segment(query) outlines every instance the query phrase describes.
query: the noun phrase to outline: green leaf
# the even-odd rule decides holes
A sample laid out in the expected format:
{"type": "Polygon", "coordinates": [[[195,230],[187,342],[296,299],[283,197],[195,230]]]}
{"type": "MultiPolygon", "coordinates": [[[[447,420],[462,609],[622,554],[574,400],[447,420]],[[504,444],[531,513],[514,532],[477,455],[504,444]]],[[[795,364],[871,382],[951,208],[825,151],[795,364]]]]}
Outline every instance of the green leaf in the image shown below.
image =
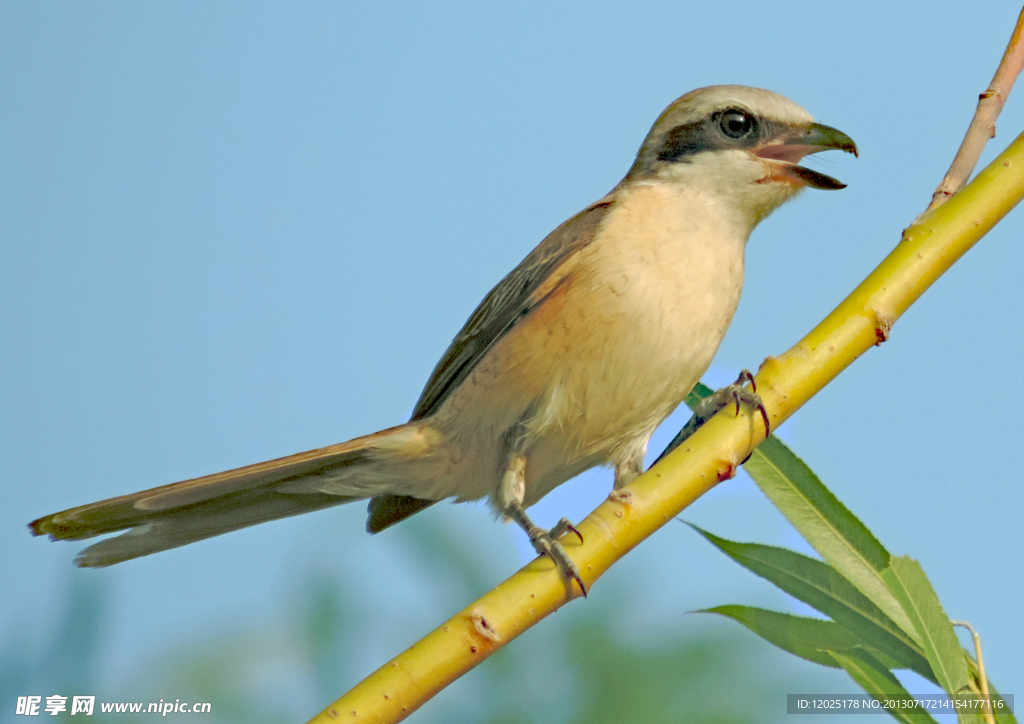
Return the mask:
{"type": "MultiPolygon", "coordinates": [[[[890,554],[863,523],[835,497],[805,463],[775,436],[769,436],[752,454],[743,467],[769,499],[822,557],[849,580],[905,632],[916,639],[916,629],[881,578],[881,573],[889,564],[890,554]]],[[[699,382],[686,398],[686,403],[692,410],[714,391],[699,382]]]]}
{"type": "MultiPolygon", "coordinates": [[[[738,605],[724,605],[702,610],[697,613],[714,613],[733,619],[764,639],[787,652],[816,663],[835,668],[840,667],[827,650],[847,652],[864,647],[865,643],[842,626],[831,621],[799,616],[753,607],[738,605]]],[[[872,648],[872,654],[890,668],[904,668],[902,663],[872,648]]]]}
{"type": "Polygon", "coordinates": [[[915,626],[924,652],[939,684],[948,695],[952,696],[965,690],[969,684],[968,666],[964,652],[934,590],[919,563],[907,556],[893,557],[890,566],[882,572],[884,580],[915,626]]]}
{"type": "Polygon", "coordinates": [[[685,399],[685,404],[693,411],[702,400],[712,395],[714,391],[699,381],[690,392],[685,399]]]}
{"type": "Polygon", "coordinates": [[[728,541],[691,525],[714,545],[745,567],[770,581],[783,590],[828,616],[867,644],[899,662],[902,667],[911,669],[934,682],[935,678],[922,651],[916,642],[879,608],[835,570],[825,563],[793,551],[777,547],[728,541]]]}
{"type": "MultiPolygon", "coordinates": [[[[871,696],[879,702],[890,700],[908,700],[913,698],[890,671],[879,661],[864,650],[847,653],[835,651],[828,652],[838,664],[847,671],[854,680],[858,684],[871,696]]],[[[908,724],[938,724],[923,708],[912,708],[898,709],[894,708],[887,711],[898,721],[908,724]]]]}
{"type": "Polygon", "coordinates": [[[743,467],[762,491],[817,552],[912,637],[916,637],[916,630],[882,579],[881,573],[889,564],[890,554],[863,523],[835,497],[806,464],[775,436],[767,438],[754,452],[743,467]]]}

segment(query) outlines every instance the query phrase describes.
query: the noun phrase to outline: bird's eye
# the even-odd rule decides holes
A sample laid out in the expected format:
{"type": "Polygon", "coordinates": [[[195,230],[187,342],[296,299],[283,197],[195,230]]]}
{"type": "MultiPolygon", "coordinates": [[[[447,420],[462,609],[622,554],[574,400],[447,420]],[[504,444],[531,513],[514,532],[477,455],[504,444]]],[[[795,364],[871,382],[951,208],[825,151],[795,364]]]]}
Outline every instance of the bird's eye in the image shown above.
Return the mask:
{"type": "Polygon", "coordinates": [[[751,134],[755,126],[754,120],[752,116],[742,111],[733,109],[723,112],[720,117],[719,124],[722,131],[728,138],[737,139],[743,138],[751,134]]]}

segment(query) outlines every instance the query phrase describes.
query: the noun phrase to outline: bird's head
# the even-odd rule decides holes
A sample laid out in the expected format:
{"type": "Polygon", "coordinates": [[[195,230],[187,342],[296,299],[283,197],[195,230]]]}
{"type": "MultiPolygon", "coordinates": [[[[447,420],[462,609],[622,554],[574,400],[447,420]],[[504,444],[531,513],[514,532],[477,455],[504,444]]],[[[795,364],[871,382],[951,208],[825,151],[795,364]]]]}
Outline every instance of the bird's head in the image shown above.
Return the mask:
{"type": "Polygon", "coordinates": [[[824,189],[840,189],[846,186],[834,178],[797,164],[807,155],[834,148],[857,155],[856,145],[850,137],[835,128],[816,123],[807,111],[781,95],[765,90],[742,86],[725,85],[697,89],[677,99],[659,116],[640,149],[635,162],[624,182],[653,181],[690,184],[697,191],[710,194],[750,216],[751,226],[805,187],[824,189]]]}

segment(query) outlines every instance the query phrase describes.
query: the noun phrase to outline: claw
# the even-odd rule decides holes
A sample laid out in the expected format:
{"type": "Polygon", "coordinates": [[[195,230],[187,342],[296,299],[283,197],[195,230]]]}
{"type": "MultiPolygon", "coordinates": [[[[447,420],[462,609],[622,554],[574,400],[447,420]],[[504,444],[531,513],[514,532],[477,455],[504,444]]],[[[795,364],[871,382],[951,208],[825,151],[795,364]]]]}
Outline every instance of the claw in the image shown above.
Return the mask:
{"type": "Polygon", "coordinates": [[[756,384],[754,376],[749,370],[742,369],[736,382],[731,386],[733,394],[733,398],[736,404],[736,414],[739,415],[740,411],[740,401],[745,402],[756,409],[761,415],[765,428],[765,438],[769,436],[771,431],[769,417],[763,402],[756,393],[756,384]],[[749,394],[741,386],[748,382],[751,386],[751,390],[749,394]]]}
{"type": "Polygon", "coordinates": [[[582,535],[574,525],[566,518],[562,518],[558,522],[549,532],[550,537],[553,539],[561,538],[565,533],[570,532],[577,536],[581,545],[584,543],[584,539],[582,535]]]}
{"type": "Polygon", "coordinates": [[[571,561],[558,541],[552,541],[553,544],[552,549],[548,554],[553,560],[562,573],[576,582],[580,589],[583,597],[587,599],[587,589],[579,573],[577,566],[571,561]]]}
{"type": "Polygon", "coordinates": [[[762,417],[765,429],[765,436],[766,438],[771,435],[771,430],[769,418],[767,411],[762,402],[760,402],[760,397],[758,402],[757,409],[760,413],[762,417]]]}
{"type": "Polygon", "coordinates": [[[568,556],[559,542],[551,536],[550,532],[537,528],[530,537],[531,542],[539,555],[548,555],[562,574],[578,584],[584,598],[587,598],[587,590],[576,565],[568,556]]]}
{"type": "Polygon", "coordinates": [[[506,514],[520,526],[528,536],[531,544],[538,555],[547,555],[552,559],[560,573],[567,579],[570,597],[572,593],[571,581],[575,581],[579,586],[584,598],[587,598],[587,590],[577,567],[569,557],[557,539],[567,532],[572,532],[579,538],[582,544],[583,536],[568,519],[562,518],[550,531],[540,528],[532,523],[519,502],[513,500],[506,510],[506,514]]]}
{"type": "Polygon", "coordinates": [[[741,411],[741,402],[749,405],[760,413],[765,429],[766,438],[772,433],[769,416],[761,398],[756,393],[756,383],[752,373],[744,368],[735,383],[718,390],[695,407],[693,416],[657,458],[654,465],[675,449],[718,411],[728,406],[731,401],[735,403],[737,417],[741,411]],[[747,383],[751,385],[750,392],[742,386],[747,383]]]}
{"type": "Polygon", "coordinates": [[[581,578],[577,572],[571,572],[570,574],[576,582],[580,588],[582,596],[586,599],[588,597],[588,593],[586,587],[581,578]]]}

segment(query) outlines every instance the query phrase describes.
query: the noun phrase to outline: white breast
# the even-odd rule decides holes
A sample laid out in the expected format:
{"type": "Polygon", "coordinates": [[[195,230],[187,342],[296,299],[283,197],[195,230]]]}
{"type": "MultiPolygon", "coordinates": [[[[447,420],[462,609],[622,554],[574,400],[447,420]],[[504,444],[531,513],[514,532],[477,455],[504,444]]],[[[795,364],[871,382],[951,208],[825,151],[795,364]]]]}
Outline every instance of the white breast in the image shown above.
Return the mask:
{"type": "Polygon", "coordinates": [[[598,239],[582,253],[581,271],[569,291],[563,314],[569,318],[566,331],[573,336],[574,355],[561,366],[556,384],[563,388],[553,396],[548,418],[583,452],[611,452],[622,440],[649,433],[674,409],[706,370],[733,317],[742,288],[744,247],[748,233],[741,224],[735,224],[713,201],[688,187],[673,184],[650,184],[623,190],[598,239]]]}

